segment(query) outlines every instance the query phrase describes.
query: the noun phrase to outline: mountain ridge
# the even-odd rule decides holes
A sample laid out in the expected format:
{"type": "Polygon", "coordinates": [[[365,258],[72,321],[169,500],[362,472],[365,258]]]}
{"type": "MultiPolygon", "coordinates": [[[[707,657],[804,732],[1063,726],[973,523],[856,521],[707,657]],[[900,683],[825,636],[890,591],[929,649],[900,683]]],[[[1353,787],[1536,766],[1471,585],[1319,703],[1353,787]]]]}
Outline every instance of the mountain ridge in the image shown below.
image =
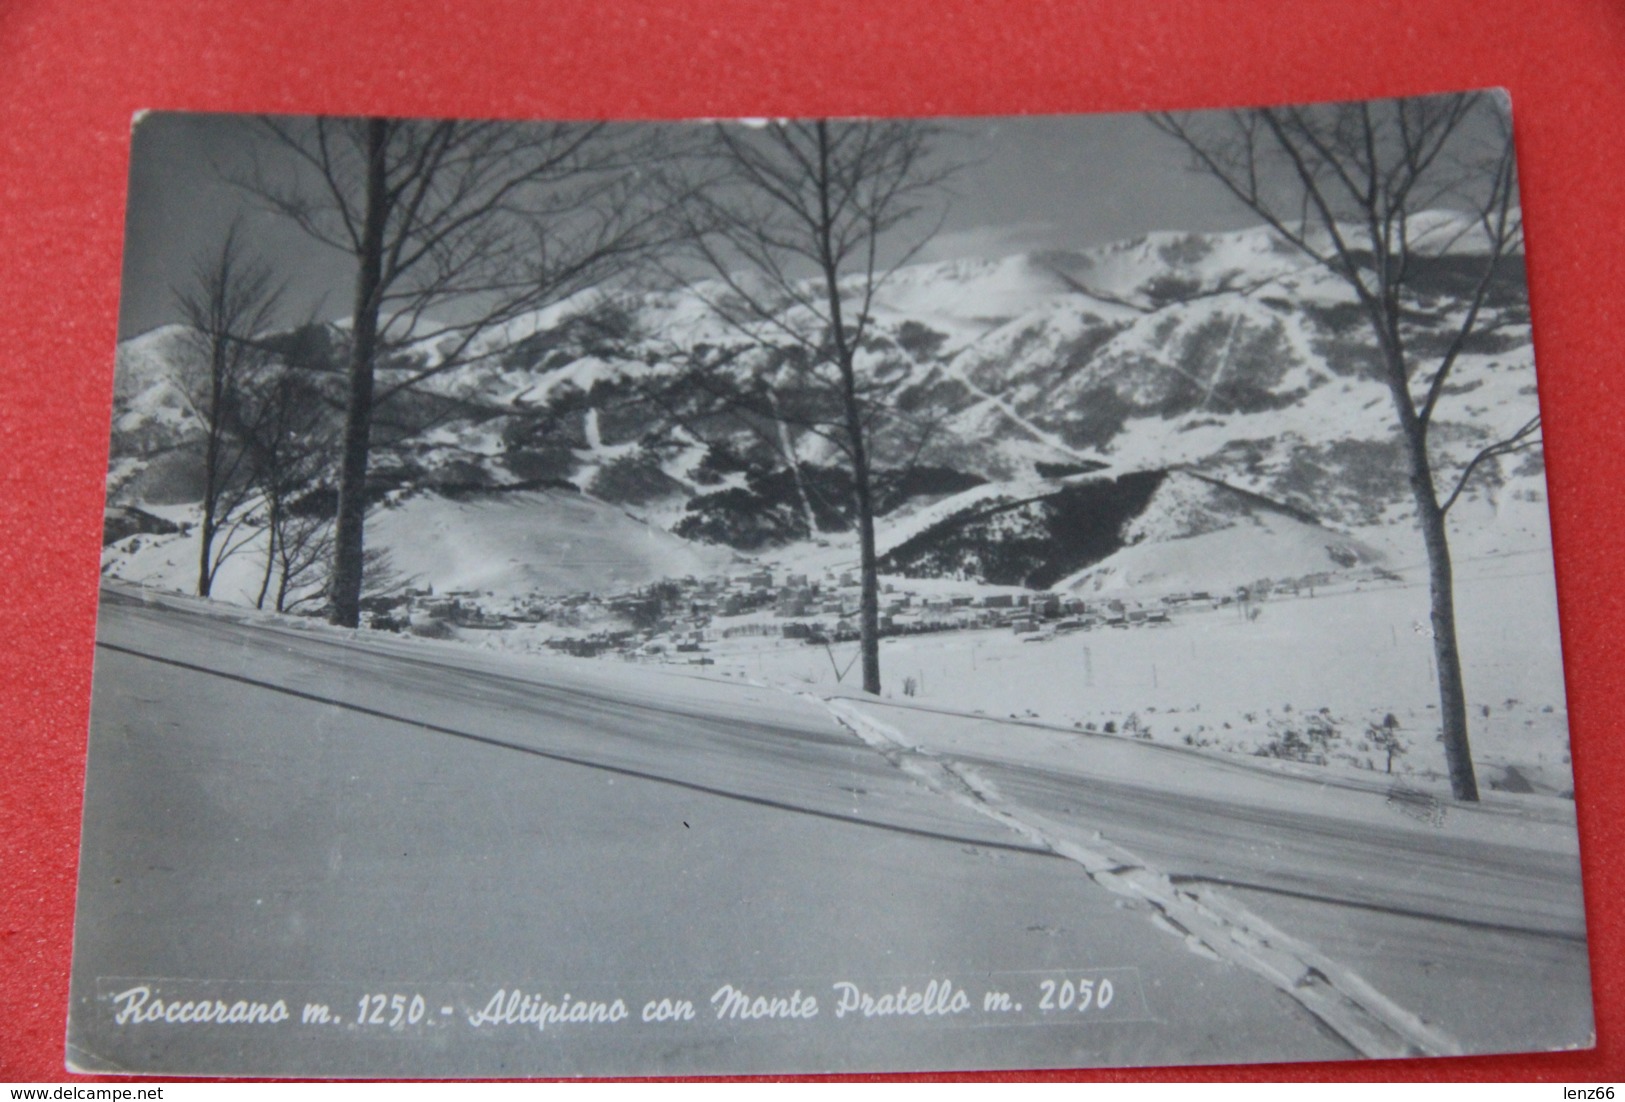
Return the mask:
{"type": "MultiPolygon", "coordinates": [[[[1344,285],[1265,227],[1210,234],[1170,231],[1087,250],[1042,250],[999,258],[932,261],[903,268],[881,291],[857,369],[886,415],[872,432],[876,478],[888,490],[881,527],[918,526],[922,510],[970,491],[992,499],[1063,492],[1040,472],[1071,466],[1112,480],[1171,470],[1256,498],[1255,507],[1331,530],[1406,523],[1409,502],[1387,389],[1370,374],[1375,351],[1344,285]]],[[[448,369],[388,409],[374,461],[379,500],[400,503],[445,489],[567,482],[658,527],[731,552],[763,553],[830,538],[851,526],[850,480],[836,448],[782,409],[816,410],[819,399],[781,350],[745,344],[706,308],[705,286],[632,294],[589,292],[488,335],[477,361],[448,369]],[[698,386],[690,364],[709,355],[716,363],[698,386]]],[[[108,497],[113,506],[183,505],[197,497],[198,422],[184,395],[190,379],[184,326],[162,326],[120,344],[108,497]]],[[[1465,349],[1433,433],[1437,466],[1450,471],[1533,415],[1536,405],[1520,256],[1496,272],[1491,301],[1508,322],[1465,349]]],[[[1421,219],[1448,246],[1430,261],[1428,295],[1407,322],[1412,345],[1424,351],[1446,341],[1460,301],[1459,266],[1473,246],[1460,217],[1443,211],[1421,219]]],[[[1481,466],[1468,498],[1543,494],[1539,450],[1481,466]]],[[[380,374],[390,379],[434,365],[435,349],[410,346],[380,374]]],[[[315,343],[337,357],[347,334],[328,325],[315,343]]],[[[340,373],[315,379],[338,409],[340,373]]],[[[1142,543],[1192,537],[1146,530],[1142,543]]],[[[882,538],[891,555],[907,540],[882,538]]]]}

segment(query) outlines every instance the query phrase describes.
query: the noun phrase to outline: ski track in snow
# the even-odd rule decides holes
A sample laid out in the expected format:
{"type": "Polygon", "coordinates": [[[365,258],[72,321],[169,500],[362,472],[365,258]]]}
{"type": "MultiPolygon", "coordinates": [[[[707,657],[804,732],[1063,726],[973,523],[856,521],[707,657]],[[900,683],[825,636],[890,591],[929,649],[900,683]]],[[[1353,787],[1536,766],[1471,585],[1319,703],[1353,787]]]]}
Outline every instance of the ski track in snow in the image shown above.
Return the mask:
{"type": "Polygon", "coordinates": [[[988,392],[976,384],[967,373],[958,367],[958,356],[954,358],[945,365],[945,373],[961,383],[982,401],[998,410],[1013,424],[1027,433],[1038,442],[1061,454],[1082,462],[1098,462],[1097,458],[1083,453],[1067,445],[1058,435],[1043,430],[1017,412],[1006,400],[988,392]]]}
{"type": "Polygon", "coordinates": [[[1150,908],[1152,924],[1179,937],[1192,952],[1247,968],[1298,1002],[1367,1058],[1461,1055],[1462,1044],[1376,990],[1369,982],[1308,944],[1286,934],[1215,890],[1182,888],[1134,854],[1094,833],[1085,841],[1073,830],[1004,800],[995,787],[968,766],[909,743],[899,731],[867,715],[844,699],[796,694],[822,706],[840,723],[899,770],[959,805],[994,819],[1023,837],[1079,865],[1092,881],[1113,894],[1150,908]]]}

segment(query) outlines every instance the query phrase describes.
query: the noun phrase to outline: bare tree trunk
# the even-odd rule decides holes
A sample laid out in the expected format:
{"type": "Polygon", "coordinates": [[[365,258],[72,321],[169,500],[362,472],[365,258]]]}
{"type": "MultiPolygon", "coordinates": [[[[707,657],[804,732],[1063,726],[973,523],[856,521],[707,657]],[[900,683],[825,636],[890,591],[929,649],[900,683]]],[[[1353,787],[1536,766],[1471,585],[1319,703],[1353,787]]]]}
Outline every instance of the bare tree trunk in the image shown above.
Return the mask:
{"type": "Polygon", "coordinates": [[[291,564],[287,544],[283,541],[278,557],[278,583],[274,607],[278,613],[284,612],[286,599],[290,583],[291,564]]]}
{"type": "Polygon", "coordinates": [[[367,188],[364,225],[359,249],[345,426],[340,471],[331,591],[331,623],[347,627],[358,627],[363,573],[366,481],[369,458],[379,306],[385,225],[387,217],[386,171],[387,121],[375,117],[367,122],[367,188]]]}
{"type": "Polygon", "coordinates": [[[881,691],[879,655],[878,570],[870,471],[859,407],[855,392],[855,374],[850,355],[843,355],[841,367],[847,400],[845,413],[853,466],[854,492],[859,535],[861,588],[860,593],[860,638],[864,691],[878,696],[881,691]]]}
{"type": "Polygon", "coordinates": [[[1454,797],[1464,801],[1478,801],[1479,795],[1469,747],[1466,702],[1457,641],[1453,597],[1452,567],[1443,514],[1435,507],[1422,521],[1423,537],[1428,551],[1431,606],[1431,622],[1439,688],[1443,741],[1454,797]]]}
{"type": "Polygon", "coordinates": [[[217,338],[211,356],[210,406],[208,411],[204,471],[205,480],[197,594],[201,597],[210,597],[213,578],[212,547],[216,532],[216,507],[219,494],[220,423],[224,367],[217,338]]]}
{"type": "Polygon", "coordinates": [[[279,522],[279,502],[273,496],[268,507],[268,518],[266,530],[267,542],[265,567],[255,604],[256,609],[263,609],[273,574],[276,560],[277,542],[276,536],[279,522]]]}
{"type": "Polygon", "coordinates": [[[284,561],[279,577],[278,587],[275,600],[275,610],[279,613],[284,612],[286,600],[290,583],[290,571],[288,563],[284,561]]]}
{"type": "Polygon", "coordinates": [[[874,523],[867,466],[863,464],[857,470],[861,585],[860,608],[860,644],[862,649],[863,687],[865,692],[876,695],[881,693],[879,654],[878,571],[874,523]]]}
{"type": "Polygon", "coordinates": [[[206,598],[211,595],[212,581],[211,560],[214,531],[213,501],[214,495],[209,484],[210,480],[206,475],[206,492],[204,502],[204,514],[202,522],[197,595],[206,598]]]}
{"type": "Polygon", "coordinates": [[[1418,418],[1402,374],[1396,378],[1391,367],[1389,383],[1398,414],[1407,456],[1409,482],[1428,559],[1431,628],[1437,672],[1443,745],[1454,798],[1464,801],[1478,801],[1479,795],[1469,747],[1466,700],[1459,656],[1453,600],[1453,573],[1444,511],[1439,504],[1427,451],[1426,428],[1418,418]]]}
{"type": "Polygon", "coordinates": [[[274,607],[278,613],[284,613],[293,570],[293,563],[287,540],[279,540],[278,553],[278,582],[274,607]]]}

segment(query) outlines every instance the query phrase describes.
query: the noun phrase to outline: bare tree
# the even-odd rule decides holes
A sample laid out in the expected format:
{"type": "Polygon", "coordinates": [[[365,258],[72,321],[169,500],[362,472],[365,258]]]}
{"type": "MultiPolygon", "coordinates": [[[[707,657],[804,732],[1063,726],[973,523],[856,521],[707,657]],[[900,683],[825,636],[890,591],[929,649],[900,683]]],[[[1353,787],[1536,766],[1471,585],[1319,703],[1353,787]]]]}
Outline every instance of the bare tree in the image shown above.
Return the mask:
{"type": "Polygon", "coordinates": [[[188,340],[202,370],[187,380],[181,391],[204,429],[203,488],[197,594],[208,598],[221,565],[247,542],[243,526],[256,488],[249,466],[250,450],[242,430],[249,416],[244,409],[244,394],[253,374],[263,367],[268,357],[256,342],[276,316],[283,290],[269,265],[250,254],[234,222],[216,250],[195,264],[189,282],[175,291],[180,313],[189,327],[188,340]]]}
{"type": "Polygon", "coordinates": [[[935,129],[919,122],[810,120],[771,123],[761,127],[715,126],[701,179],[685,181],[678,215],[695,257],[714,278],[715,293],[700,291],[717,317],[747,341],[776,351],[773,377],[763,380],[774,396],[761,412],[777,424],[794,424],[824,439],[840,453],[851,470],[861,572],[860,630],[864,691],[880,693],[878,588],[871,436],[874,423],[883,413],[880,382],[859,367],[873,328],[875,296],[890,275],[917,255],[941,221],[909,236],[910,224],[940,203],[940,187],[949,170],[931,158],[935,129]]]}
{"type": "Polygon", "coordinates": [[[1454,609],[1447,514],[1484,461],[1537,443],[1538,415],[1482,450],[1453,475],[1430,455],[1429,432],[1453,371],[1478,336],[1524,316],[1522,296],[1504,293],[1508,275],[1516,275],[1522,241],[1510,122],[1502,101],[1490,92],[1415,99],[1155,117],[1153,123],[1188,148],[1198,169],[1212,177],[1280,236],[1347,285],[1377,346],[1377,374],[1389,392],[1429,567],[1432,626],[1444,743],[1454,796],[1467,802],[1479,798],[1470,750],[1454,609]],[[1455,211],[1456,217],[1418,217],[1441,208],[1455,211]]]}
{"type": "Polygon", "coordinates": [[[253,409],[244,434],[263,517],[265,563],[255,607],[263,608],[274,576],[280,575],[275,604],[277,611],[285,610],[286,596],[313,567],[303,560],[317,544],[330,554],[331,512],[317,519],[330,531],[320,541],[310,522],[310,514],[290,507],[310,498],[330,475],[334,448],[333,413],[308,369],[287,364],[268,367],[248,390],[253,409]]]}
{"type": "Polygon", "coordinates": [[[239,184],[308,235],[354,261],[355,276],[331,586],[332,622],[356,626],[362,589],[367,478],[375,410],[393,396],[484,355],[490,333],[523,315],[615,276],[643,244],[649,225],[635,187],[638,161],[625,132],[590,124],[525,125],[495,122],[269,118],[262,121],[265,153],[239,184]]]}
{"type": "Polygon", "coordinates": [[[274,570],[276,582],[274,609],[279,612],[286,612],[325,595],[327,574],[331,561],[334,519],[331,513],[310,508],[296,501],[284,503],[273,530],[276,535],[273,554],[268,562],[268,571],[274,570]]]}

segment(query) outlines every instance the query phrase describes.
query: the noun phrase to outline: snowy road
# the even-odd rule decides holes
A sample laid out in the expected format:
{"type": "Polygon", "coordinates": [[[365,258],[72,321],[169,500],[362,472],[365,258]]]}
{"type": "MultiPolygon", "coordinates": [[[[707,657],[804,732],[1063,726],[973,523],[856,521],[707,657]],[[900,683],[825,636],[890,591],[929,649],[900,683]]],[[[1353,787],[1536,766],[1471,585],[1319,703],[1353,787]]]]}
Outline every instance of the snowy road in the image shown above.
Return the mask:
{"type": "MultiPolygon", "coordinates": [[[[441,645],[297,629],[107,592],[100,622],[74,976],[71,1058],[78,1067],[187,1073],[378,1075],[622,1074],[1105,1065],[1348,1058],[1370,1049],[1234,958],[1186,947],[1154,905],[1112,889],[1035,834],[941,793],[838,725],[824,705],[764,688],[669,675],[606,661],[530,661],[441,645]],[[277,1025],[118,1019],[139,989],[152,1001],[285,1001],[292,1018],[277,1025]],[[539,1002],[625,1001],[625,1021],[514,1024],[497,995],[522,991],[539,1002]],[[913,1015],[836,1014],[844,984],[869,992],[924,991],[934,980],[940,1004],[913,1015]],[[1039,1009],[1042,1000],[1109,979],[1118,995],[1107,1009],[1039,1009]],[[781,1014],[717,1016],[719,991],[775,997],[781,1014]],[[659,1000],[693,1003],[692,1019],[644,1022],[659,1000]],[[819,1000],[817,1015],[788,1018],[793,995],[819,1000]],[[966,993],[967,1010],[950,1011],[946,985],[966,993]]],[[[1061,832],[1101,833],[1170,872],[1267,888],[1226,888],[1230,898],[1359,970],[1389,997],[1477,1049],[1550,1040],[1524,1024],[1537,1011],[1569,1035],[1589,1010],[1573,871],[1539,847],[1463,843],[1389,851],[1415,877],[1403,907],[1385,910],[1357,888],[1381,894],[1372,854],[1417,832],[1341,832],[1335,823],[1243,790],[1244,804],[1124,782],[1113,765],[1057,771],[986,753],[964,755],[1012,807],[1061,832]],[[1489,876],[1515,900],[1498,910],[1454,889],[1489,876]],[[1434,1011],[1439,992],[1478,996],[1453,1023],[1434,1011]],[[1371,937],[1390,939],[1392,977],[1370,974],[1371,937]]]]}
{"type": "Polygon", "coordinates": [[[1470,1051],[1558,1048],[1588,1041],[1592,1027],[1583,902],[1571,801],[1486,791],[1482,805],[1469,808],[1393,778],[1241,758],[872,701],[841,705],[879,722],[891,741],[943,761],[975,780],[987,801],[1035,827],[1051,842],[1103,840],[1199,900],[1215,894],[1271,926],[1304,940],[1470,1051]]]}

